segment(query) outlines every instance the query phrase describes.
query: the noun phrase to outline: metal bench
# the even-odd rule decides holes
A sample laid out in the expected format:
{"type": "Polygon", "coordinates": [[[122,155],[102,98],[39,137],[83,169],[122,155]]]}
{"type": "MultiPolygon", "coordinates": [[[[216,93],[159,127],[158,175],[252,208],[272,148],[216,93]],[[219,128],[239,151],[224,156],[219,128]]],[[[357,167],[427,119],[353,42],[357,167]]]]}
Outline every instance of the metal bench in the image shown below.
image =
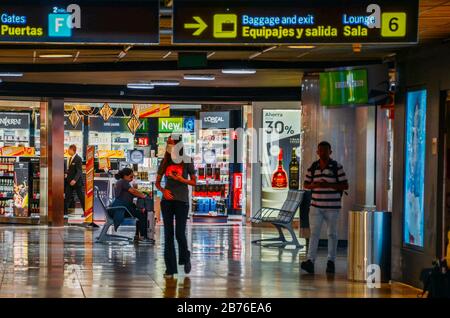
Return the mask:
{"type": "Polygon", "coordinates": [[[294,216],[299,208],[304,196],[305,190],[289,190],[287,197],[281,209],[278,209],[266,207],[262,207],[254,216],[250,218],[251,222],[256,224],[263,223],[270,223],[275,226],[278,231],[279,236],[275,238],[260,239],[251,241],[254,244],[260,244],[265,247],[284,247],[288,245],[293,245],[297,248],[302,248],[293,229],[292,225],[294,216]],[[282,229],[286,229],[292,237],[292,241],[287,241],[282,229]],[[262,245],[262,242],[274,242],[274,243],[262,245]]]}
{"type": "Polygon", "coordinates": [[[95,187],[96,196],[105,212],[106,221],[101,230],[100,234],[97,238],[96,242],[100,243],[113,242],[132,242],[133,238],[128,237],[114,234],[108,234],[108,230],[109,230],[111,226],[114,226],[114,221],[112,217],[112,212],[115,210],[119,210],[124,209],[125,213],[134,218],[130,212],[127,208],[123,206],[111,207],[107,207],[101,198],[98,187],[95,187]]]}

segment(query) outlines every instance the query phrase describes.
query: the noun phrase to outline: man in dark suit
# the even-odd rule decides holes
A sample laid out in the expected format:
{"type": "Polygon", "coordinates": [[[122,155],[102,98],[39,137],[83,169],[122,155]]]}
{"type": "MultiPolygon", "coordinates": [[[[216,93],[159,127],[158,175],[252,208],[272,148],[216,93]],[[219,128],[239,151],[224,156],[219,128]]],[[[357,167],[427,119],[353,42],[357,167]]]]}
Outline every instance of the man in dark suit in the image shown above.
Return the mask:
{"type": "Polygon", "coordinates": [[[68,209],[73,195],[74,190],[77,195],[82,207],[84,212],[85,206],[85,200],[83,192],[82,167],[82,158],[76,153],[77,149],[75,145],[70,145],[68,151],[70,156],[69,158],[65,176],[65,197],[64,212],[66,216],[68,213],[68,209]]]}

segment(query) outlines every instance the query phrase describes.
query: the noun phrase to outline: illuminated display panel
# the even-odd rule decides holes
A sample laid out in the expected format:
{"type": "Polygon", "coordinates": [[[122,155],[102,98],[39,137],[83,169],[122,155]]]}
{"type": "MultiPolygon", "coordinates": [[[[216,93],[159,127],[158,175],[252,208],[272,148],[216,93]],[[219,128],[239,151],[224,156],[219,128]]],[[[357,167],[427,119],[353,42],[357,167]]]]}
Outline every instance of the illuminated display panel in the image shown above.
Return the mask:
{"type": "Polygon", "coordinates": [[[405,244],[420,247],[424,247],[424,197],[426,141],[426,122],[427,94],[426,90],[417,90],[407,92],[406,119],[406,125],[405,162],[404,197],[404,225],[403,236],[405,244]]]}
{"type": "Polygon", "coordinates": [[[85,43],[112,44],[159,44],[159,0],[117,0],[109,1],[103,0],[37,1],[15,0],[2,0],[0,7],[0,42],[85,43]]]}
{"type": "Polygon", "coordinates": [[[174,0],[173,37],[173,43],[195,43],[214,44],[219,43],[236,44],[327,43],[417,43],[418,23],[418,0],[351,0],[347,1],[339,0],[281,0],[277,1],[267,0],[237,0],[217,1],[195,0],[174,0]]]}

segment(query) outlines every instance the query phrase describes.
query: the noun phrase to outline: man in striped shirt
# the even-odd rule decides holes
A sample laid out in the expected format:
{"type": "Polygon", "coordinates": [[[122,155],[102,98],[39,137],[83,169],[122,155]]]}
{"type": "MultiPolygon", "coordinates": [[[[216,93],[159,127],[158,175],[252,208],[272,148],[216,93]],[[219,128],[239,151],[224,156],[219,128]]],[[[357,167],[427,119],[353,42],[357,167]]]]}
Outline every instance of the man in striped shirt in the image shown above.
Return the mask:
{"type": "Polygon", "coordinates": [[[326,272],[332,274],[335,272],[335,263],[338,240],[338,228],[339,212],[341,208],[341,200],[343,192],[348,189],[348,182],[342,165],[333,160],[330,156],[332,152],[330,143],[323,141],[318,146],[317,154],[320,159],[312,164],[307,173],[304,184],[304,188],[311,190],[312,194],[310,217],[311,236],[309,244],[308,255],[308,260],[301,263],[301,268],[310,274],[314,274],[314,263],[316,259],[322,224],[325,221],[327,225],[328,243],[328,259],[326,272]]]}

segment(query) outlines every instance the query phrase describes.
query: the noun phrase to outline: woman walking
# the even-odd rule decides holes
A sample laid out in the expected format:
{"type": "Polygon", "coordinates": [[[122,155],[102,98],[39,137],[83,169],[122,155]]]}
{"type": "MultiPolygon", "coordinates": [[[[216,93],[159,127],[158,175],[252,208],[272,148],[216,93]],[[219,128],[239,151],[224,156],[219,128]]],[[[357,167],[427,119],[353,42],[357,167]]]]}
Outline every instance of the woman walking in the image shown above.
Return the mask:
{"type": "Polygon", "coordinates": [[[189,210],[189,191],[188,186],[196,186],[195,170],[191,158],[184,156],[184,151],[180,136],[171,136],[168,140],[164,158],[159,167],[157,175],[156,186],[163,194],[163,198],[161,202],[161,209],[163,218],[165,239],[164,256],[166,268],[165,277],[172,278],[174,274],[177,274],[177,261],[174,240],[174,231],[179,249],[179,265],[184,265],[184,270],[187,275],[191,270],[190,253],[187,245],[186,230],[186,226],[189,210]],[[161,180],[165,176],[165,187],[161,187],[161,180]],[[175,232],[174,230],[174,217],[176,222],[175,232]]]}

